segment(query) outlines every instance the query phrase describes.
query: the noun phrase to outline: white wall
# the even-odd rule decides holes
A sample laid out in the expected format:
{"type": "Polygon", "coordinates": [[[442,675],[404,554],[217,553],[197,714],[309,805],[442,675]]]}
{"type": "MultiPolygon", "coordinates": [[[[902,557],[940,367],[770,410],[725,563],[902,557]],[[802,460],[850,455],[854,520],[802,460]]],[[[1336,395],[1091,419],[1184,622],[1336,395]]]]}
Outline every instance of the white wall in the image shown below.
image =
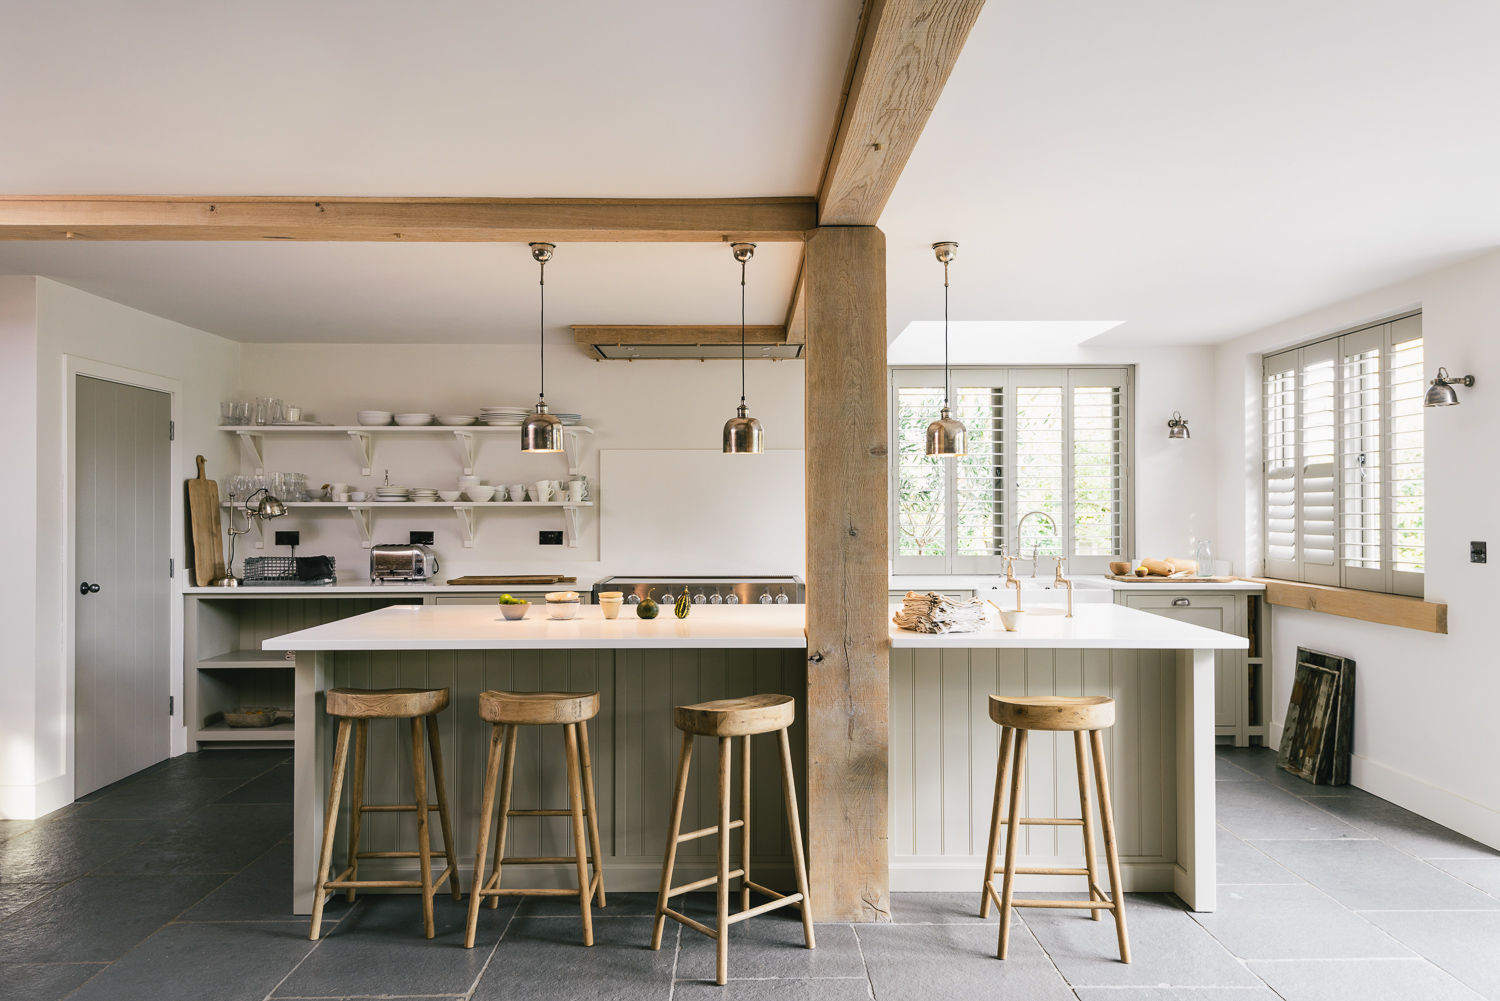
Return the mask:
{"type": "MultiPolygon", "coordinates": [[[[244,344],[239,389],[244,397],[271,395],[312,410],[319,421],[352,425],[359,409],[473,414],[487,404],[532,405],[537,391],[537,351],[535,345],[422,345],[244,344]]],[[[599,479],[599,451],[609,449],[683,452],[685,471],[689,452],[720,449],[722,425],[738,405],[738,365],[697,361],[593,362],[575,347],[566,327],[548,332],[547,399],[553,410],[579,412],[597,433],[586,442],[583,470],[596,486],[595,500],[608,507],[611,485],[599,479]]],[[[405,542],[408,530],[434,530],[444,578],[465,573],[534,573],[564,571],[586,581],[608,574],[663,569],[671,558],[618,530],[602,543],[598,509],[581,514],[578,548],[539,546],[537,530],[563,527],[557,511],[490,512],[480,516],[474,547],[464,548],[455,515],[443,509],[398,509],[377,511],[374,542],[405,542]]],[[[266,469],[307,473],[315,484],[340,480],[362,487],[381,483],[387,467],[395,484],[453,487],[461,467],[455,442],[440,437],[378,441],[373,476],[363,477],[352,445],[327,439],[289,441],[284,437],[267,442],[266,469]]],[[[748,516],[738,522],[740,532],[759,532],[753,510],[773,497],[801,506],[802,481],[765,462],[766,477],[752,496],[728,497],[700,478],[665,478],[631,516],[657,522],[680,518],[681,508],[720,505],[748,516]]],[[[802,448],[804,363],[758,361],[748,365],[748,395],[751,412],[764,423],[768,451],[802,448]]],[[[282,517],[267,530],[295,528],[302,533],[301,553],[335,555],[341,575],[367,576],[368,558],[346,513],[338,509],[282,517]]],[[[513,435],[484,438],[474,472],[490,484],[566,478],[561,456],[522,454],[513,435]]],[[[766,531],[763,541],[786,572],[802,574],[804,539],[766,531]]],[[[245,473],[253,470],[247,457],[241,457],[245,473]]]]}
{"type": "MultiPolygon", "coordinates": [[[[0,294],[0,323],[5,329],[7,362],[4,380],[8,399],[26,399],[25,382],[35,406],[17,422],[23,426],[34,416],[35,428],[27,432],[34,452],[30,462],[13,467],[17,491],[31,498],[32,516],[12,523],[34,525],[34,552],[7,564],[8,585],[32,588],[35,647],[32,656],[8,656],[0,661],[0,689],[17,702],[6,717],[34,727],[25,743],[32,759],[8,754],[0,797],[0,816],[38,816],[72,800],[72,694],[69,658],[74,572],[68,558],[69,510],[67,374],[69,362],[93,371],[114,370],[124,382],[134,373],[152,381],[176,380],[182,388],[175,404],[179,433],[174,454],[174,481],[186,478],[195,454],[202,453],[221,467],[233,452],[215,431],[218,400],[234,387],[239,348],[232,342],[42,279],[5,279],[0,294]],[[27,285],[31,289],[32,322],[24,321],[27,285]]],[[[186,558],[186,532],[173,538],[173,555],[181,568],[186,558]]],[[[181,704],[181,673],[174,660],[170,689],[181,704]]],[[[173,749],[184,747],[185,731],[173,726],[173,749]]],[[[8,443],[7,448],[27,449],[23,443],[8,443]]]]}
{"type": "Polygon", "coordinates": [[[1441,364],[1455,374],[1475,373],[1478,385],[1461,393],[1460,407],[1426,409],[1427,599],[1449,604],[1449,633],[1442,636],[1279,607],[1273,611],[1274,641],[1273,722],[1279,731],[1292,678],[1295,648],[1304,646],[1354,658],[1357,664],[1353,783],[1496,847],[1500,847],[1500,773],[1496,761],[1492,707],[1500,702],[1500,681],[1491,626],[1500,594],[1500,567],[1467,563],[1469,540],[1496,538],[1495,498],[1500,495],[1500,475],[1488,452],[1500,423],[1500,252],[1495,252],[1310,312],[1218,346],[1216,360],[1217,424],[1226,431],[1217,441],[1218,523],[1237,565],[1259,569],[1260,357],[1264,353],[1418,306],[1422,309],[1426,366],[1431,375],[1441,364]]]}

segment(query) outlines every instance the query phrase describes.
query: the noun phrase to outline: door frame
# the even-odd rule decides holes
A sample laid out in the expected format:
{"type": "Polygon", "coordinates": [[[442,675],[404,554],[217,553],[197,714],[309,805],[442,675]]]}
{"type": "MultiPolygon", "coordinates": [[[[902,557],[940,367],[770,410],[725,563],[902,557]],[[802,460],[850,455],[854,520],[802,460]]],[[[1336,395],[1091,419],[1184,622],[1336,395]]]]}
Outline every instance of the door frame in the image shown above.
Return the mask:
{"type": "MultiPolygon", "coordinates": [[[[65,717],[67,725],[65,756],[68,777],[76,798],[76,663],[75,659],[76,619],[76,549],[77,484],[76,457],[76,383],[79,375],[167,394],[174,428],[180,422],[182,388],[180,380],[64,353],[60,399],[64,454],[62,462],[65,548],[62,555],[63,661],[65,668],[65,717]]],[[[175,560],[176,571],[169,582],[168,690],[178,708],[183,709],[183,607],[182,586],[186,544],[183,531],[184,490],[176,488],[186,477],[180,439],[169,442],[170,469],[169,500],[169,557],[175,560]]],[[[168,731],[168,757],[176,756],[186,751],[186,733],[183,712],[163,719],[168,731]]]]}

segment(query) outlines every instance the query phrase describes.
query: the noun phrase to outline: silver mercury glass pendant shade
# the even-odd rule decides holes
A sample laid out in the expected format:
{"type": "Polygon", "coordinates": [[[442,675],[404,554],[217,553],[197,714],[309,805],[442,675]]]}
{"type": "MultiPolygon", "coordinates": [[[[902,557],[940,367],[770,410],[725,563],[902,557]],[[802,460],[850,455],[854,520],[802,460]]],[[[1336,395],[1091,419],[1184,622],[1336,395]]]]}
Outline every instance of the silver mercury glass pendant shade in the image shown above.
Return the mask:
{"type": "Polygon", "coordinates": [[[745,398],[745,283],[746,264],[753,256],[756,244],[740,242],[731,245],[735,260],[741,264],[742,313],[741,322],[741,357],[742,393],[736,416],[726,421],[723,430],[723,453],[728,454],[760,454],[763,450],[763,430],[760,420],[749,416],[745,398]]]}
{"type": "Polygon", "coordinates": [[[926,431],[926,455],[934,457],[956,457],[966,455],[966,427],[962,422],[951,417],[948,402],[951,383],[948,360],[948,265],[955,259],[958,244],[950,240],[931,245],[937,259],[944,266],[944,403],[938,419],[929,424],[926,431]]]}
{"type": "Polygon", "coordinates": [[[544,345],[545,291],[545,265],[550,260],[555,249],[555,244],[535,242],[529,244],[534,259],[540,266],[539,283],[540,293],[539,326],[540,380],[538,401],[534,412],[528,415],[521,427],[521,448],[522,452],[543,453],[563,451],[563,425],[557,417],[549,413],[545,398],[545,349],[544,345]]]}

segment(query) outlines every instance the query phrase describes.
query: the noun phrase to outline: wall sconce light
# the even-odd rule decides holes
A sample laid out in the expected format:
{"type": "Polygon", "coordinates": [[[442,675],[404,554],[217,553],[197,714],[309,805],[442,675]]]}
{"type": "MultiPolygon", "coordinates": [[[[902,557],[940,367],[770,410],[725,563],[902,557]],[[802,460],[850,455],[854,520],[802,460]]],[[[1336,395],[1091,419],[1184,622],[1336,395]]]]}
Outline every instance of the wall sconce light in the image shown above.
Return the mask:
{"type": "Polygon", "coordinates": [[[1455,378],[1449,375],[1444,367],[1440,367],[1436,378],[1432,380],[1431,384],[1425,395],[1424,407],[1432,407],[1456,405],[1460,402],[1453,386],[1461,384],[1467,388],[1474,386],[1475,380],[1471,374],[1455,378]]]}
{"type": "Polygon", "coordinates": [[[1188,427],[1188,422],[1178,411],[1174,411],[1172,416],[1167,423],[1169,440],[1190,439],[1190,433],[1188,427]]]}

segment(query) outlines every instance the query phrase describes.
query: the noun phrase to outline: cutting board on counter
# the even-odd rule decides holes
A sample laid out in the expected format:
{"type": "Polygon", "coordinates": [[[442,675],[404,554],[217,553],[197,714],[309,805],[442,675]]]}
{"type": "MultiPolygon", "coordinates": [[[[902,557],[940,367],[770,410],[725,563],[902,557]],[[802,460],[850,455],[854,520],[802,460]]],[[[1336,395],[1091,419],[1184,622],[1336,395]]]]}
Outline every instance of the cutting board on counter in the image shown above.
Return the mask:
{"type": "Polygon", "coordinates": [[[1196,583],[1233,583],[1237,578],[1226,576],[1207,576],[1173,577],[1150,575],[1142,577],[1133,575],[1121,575],[1107,574],[1107,578],[1112,580],[1129,583],[1182,584],[1188,585],[1196,583]]]}
{"type": "Polygon", "coordinates": [[[486,586],[509,585],[546,585],[577,582],[576,576],[548,575],[518,576],[494,576],[473,575],[450,579],[446,583],[451,586],[486,586]]]}
{"type": "Polygon", "coordinates": [[[219,494],[216,481],[206,477],[204,456],[198,455],[196,459],[198,477],[187,481],[189,513],[195,580],[196,586],[206,586],[223,575],[224,565],[219,494]]]}

